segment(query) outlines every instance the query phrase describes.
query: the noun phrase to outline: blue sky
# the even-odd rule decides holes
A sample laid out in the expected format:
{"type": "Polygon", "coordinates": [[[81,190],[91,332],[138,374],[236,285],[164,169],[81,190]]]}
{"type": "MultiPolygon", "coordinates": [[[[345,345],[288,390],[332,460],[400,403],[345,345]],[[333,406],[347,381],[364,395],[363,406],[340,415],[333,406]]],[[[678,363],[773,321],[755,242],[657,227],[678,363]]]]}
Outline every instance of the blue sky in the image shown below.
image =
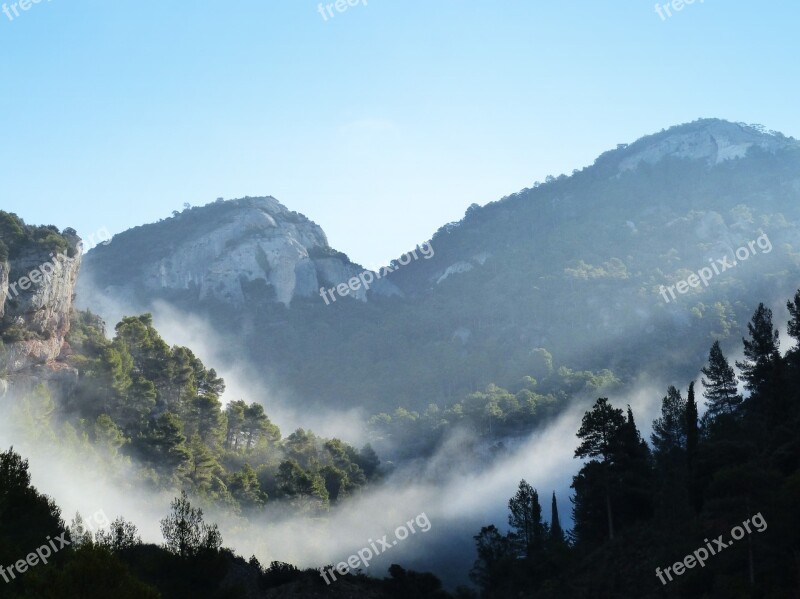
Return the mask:
{"type": "Polygon", "coordinates": [[[471,203],[484,204],[555,175],[590,164],[600,152],[672,125],[708,116],[757,123],[800,138],[797,24],[800,6],[796,1],[699,0],[662,21],[651,1],[597,2],[561,0],[368,0],[324,20],[313,0],[238,0],[234,2],[125,0],[42,0],[11,20],[0,11],[0,204],[31,222],[73,227],[86,236],[104,226],[113,233],[165,217],[185,204],[202,205],[218,198],[271,195],[323,226],[333,247],[374,268],[428,238],[442,224],[460,218],[471,203]]]}

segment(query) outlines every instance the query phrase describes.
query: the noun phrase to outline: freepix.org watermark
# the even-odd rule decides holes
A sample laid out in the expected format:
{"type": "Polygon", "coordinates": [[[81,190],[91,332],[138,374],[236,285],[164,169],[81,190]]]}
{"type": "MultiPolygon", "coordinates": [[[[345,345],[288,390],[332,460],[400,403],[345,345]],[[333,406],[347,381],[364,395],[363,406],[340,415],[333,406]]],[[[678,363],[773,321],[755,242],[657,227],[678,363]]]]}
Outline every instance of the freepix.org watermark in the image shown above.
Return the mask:
{"type": "MultiPolygon", "coordinates": [[[[666,2],[662,5],[657,2],[654,9],[663,22],[665,21],[673,16],[672,10],[677,12],[682,10],[685,6],[694,4],[696,0],[671,0],[670,2],[666,2]]],[[[704,2],[704,0],[699,0],[700,4],[704,2]]]]}
{"type": "Polygon", "coordinates": [[[702,568],[710,556],[715,555],[735,542],[744,538],[746,529],[747,534],[752,534],[750,523],[759,534],[767,530],[767,524],[761,512],[744,521],[741,526],[736,526],[729,532],[733,540],[726,543],[721,535],[713,540],[713,545],[707,538],[703,540],[707,547],[702,547],[687,556],[682,560],[666,568],[662,572],[660,568],[656,567],[656,574],[663,586],[667,584],[664,575],[671,581],[673,580],[670,570],[677,576],[682,575],[686,569],[691,569],[699,564],[702,568]]]}
{"type": "Polygon", "coordinates": [[[376,541],[368,540],[369,547],[365,547],[349,557],[346,562],[340,562],[334,570],[333,566],[327,570],[320,568],[320,575],[328,585],[337,580],[335,572],[337,572],[342,576],[346,575],[351,569],[355,569],[362,565],[367,569],[371,560],[397,545],[399,541],[405,540],[409,535],[417,533],[414,527],[415,522],[423,534],[431,529],[431,523],[424,511],[395,530],[395,539],[390,542],[387,534],[376,541]],[[332,580],[327,579],[329,574],[332,580]]]}
{"type": "Polygon", "coordinates": [[[317,11],[320,13],[324,21],[328,21],[329,18],[335,18],[334,9],[339,13],[343,13],[349,8],[359,4],[368,5],[368,0],[336,0],[335,2],[323,4],[319,2],[317,11]]]}
{"type": "Polygon", "coordinates": [[[755,240],[750,241],[747,245],[739,248],[735,251],[735,260],[726,256],[721,259],[710,259],[711,267],[705,267],[674,285],[666,286],[660,285],[660,293],[666,303],[671,301],[667,295],[668,291],[673,301],[676,298],[675,290],[680,294],[686,294],[690,288],[699,288],[701,284],[708,287],[710,280],[715,276],[720,274],[746,260],[751,256],[756,255],[756,247],[760,248],[762,254],[770,253],[773,248],[772,244],[767,235],[763,234],[755,240]]]}
{"type": "Polygon", "coordinates": [[[38,4],[44,0],[18,0],[20,1],[12,3],[9,7],[8,3],[3,3],[0,9],[7,17],[11,21],[20,16],[19,10],[28,11],[33,5],[38,4]]]}
{"type": "Polygon", "coordinates": [[[7,584],[16,578],[17,574],[22,575],[30,568],[34,567],[40,563],[47,564],[49,558],[63,548],[70,545],[70,541],[66,539],[67,532],[64,532],[53,541],[50,536],[46,537],[47,542],[28,555],[24,560],[19,560],[12,565],[5,567],[0,564],[0,575],[7,584]],[[58,546],[55,545],[58,541],[58,546]]]}
{"type": "MultiPolygon", "coordinates": [[[[60,261],[67,264],[74,262],[75,258],[70,258],[64,253],[56,254],[52,252],[49,255],[52,260],[42,263],[30,271],[26,276],[22,276],[14,282],[9,284],[9,298],[16,298],[20,292],[29,290],[32,284],[40,284],[58,270],[60,261]]],[[[88,245],[94,245],[96,241],[99,244],[108,245],[111,241],[111,235],[105,227],[103,227],[87,237],[88,245]]],[[[78,251],[82,253],[85,246],[82,240],[78,245],[78,251]]]]}
{"type": "MultiPolygon", "coordinates": [[[[337,299],[334,292],[343,297],[347,295],[351,292],[356,292],[363,286],[365,290],[369,290],[370,285],[376,280],[397,269],[397,268],[388,267],[382,267],[376,274],[372,271],[364,271],[356,277],[352,277],[347,283],[342,283],[329,289],[324,288],[320,288],[320,295],[324,300],[326,305],[331,305],[327,295],[329,294],[334,303],[337,299]]],[[[417,251],[418,249],[426,260],[434,257],[434,250],[430,242],[426,242],[400,257],[396,262],[401,266],[408,265],[412,259],[418,259],[417,251]]]]}

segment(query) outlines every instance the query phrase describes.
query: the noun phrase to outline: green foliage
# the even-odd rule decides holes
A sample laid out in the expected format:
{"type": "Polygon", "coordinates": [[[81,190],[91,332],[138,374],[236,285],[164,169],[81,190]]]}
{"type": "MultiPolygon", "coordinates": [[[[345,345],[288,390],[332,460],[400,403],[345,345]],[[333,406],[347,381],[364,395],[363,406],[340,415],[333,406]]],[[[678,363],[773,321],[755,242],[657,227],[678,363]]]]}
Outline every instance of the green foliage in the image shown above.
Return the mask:
{"type": "Polygon", "coordinates": [[[167,550],[181,557],[195,556],[204,551],[218,551],[222,543],[222,539],[216,524],[206,524],[203,519],[203,513],[201,509],[192,507],[185,490],[180,496],[174,499],[171,504],[171,514],[161,521],[161,528],[167,550]]]}
{"type": "Polygon", "coordinates": [[[315,470],[305,470],[292,458],[281,463],[276,478],[281,492],[284,496],[294,500],[293,505],[297,507],[305,506],[315,510],[325,509],[328,505],[330,496],[325,485],[325,481],[321,473],[315,470]]]}
{"type": "Polygon", "coordinates": [[[531,376],[523,376],[516,387],[509,390],[490,384],[483,391],[473,392],[444,409],[432,403],[422,414],[403,407],[397,408],[392,414],[382,413],[372,416],[369,421],[370,434],[382,456],[394,452],[393,457],[403,458],[428,457],[449,432],[459,427],[466,428],[481,437],[496,439],[527,434],[551,421],[569,404],[572,397],[602,390],[613,390],[619,387],[620,381],[610,370],[604,370],[596,373],[588,371],[579,372],[563,366],[554,371],[551,356],[544,350],[537,350],[533,353],[541,360],[538,370],[541,382],[531,376]]]}
{"type": "Polygon", "coordinates": [[[73,230],[67,229],[62,233],[54,226],[38,226],[26,225],[23,220],[15,214],[0,210],[0,261],[14,260],[22,252],[27,249],[32,249],[46,254],[50,252],[57,253],[66,253],[70,258],[78,252],[76,247],[78,239],[73,230]]]}
{"type": "MultiPolygon", "coordinates": [[[[349,496],[380,476],[380,460],[370,447],[360,452],[339,440],[325,440],[302,428],[283,440],[279,428],[272,423],[259,402],[234,401],[223,408],[220,397],[226,386],[213,369],[208,368],[186,347],[169,347],[154,329],[151,314],[123,318],[116,326],[114,339],[106,339],[104,322],[89,312],[75,312],[68,340],[73,350],[70,360],[80,371],[79,383],[64,401],[76,434],[84,434],[111,457],[133,458],[140,467],[141,478],[161,488],[184,487],[200,497],[239,510],[261,510],[271,494],[273,500],[299,501],[304,497],[325,504],[349,496]],[[280,479],[279,464],[292,459],[301,471],[280,479]]],[[[39,402],[35,407],[28,399],[23,419],[31,430],[49,418],[53,405],[39,402]]]]}

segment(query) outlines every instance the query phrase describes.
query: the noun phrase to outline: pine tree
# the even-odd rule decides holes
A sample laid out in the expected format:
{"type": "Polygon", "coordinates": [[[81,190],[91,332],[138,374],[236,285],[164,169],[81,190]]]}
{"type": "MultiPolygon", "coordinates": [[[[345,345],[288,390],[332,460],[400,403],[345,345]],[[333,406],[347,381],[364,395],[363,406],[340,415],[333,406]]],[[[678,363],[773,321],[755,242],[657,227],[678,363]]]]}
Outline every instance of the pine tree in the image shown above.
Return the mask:
{"type": "Polygon", "coordinates": [[[245,463],[241,470],[231,476],[231,481],[228,488],[231,494],[239,503],[244,509],[250,509],[262,507],[267,502],[267,494],[261,490],[259,481],[256,473],[249,463],[245,463]]]}
{"type": "Polygon", "coordinates": [[[748,325],[750,339],[743,339],[745,360],[735,363],[742,371],[741,379],[745,382],[746,389],[752,393],[757,393],[765,391],[769,380],[780,357],[779,349],[779,332],[773,328],[772,317],[772,311],[761,302],[748,325]]]}
{"type": "Polygon", "coordinates": [[[509,513],[508,522],[513,531],[510,538],[520,553],[530,558],[538,550],[542,548],[546,530],[545,526],[542,521],[542,512],[537,491],[523,479],[520,481],[517,493],[508,502],[509,513]]]}
{"type": "Polygon", "coordinates": [[[627,408],[627,418],[619,433],[618,448],[612,466],[613,479],[617,488],[617,509],[624,519],[621,524],[626,525],[650,517],[652,513],[652,457],[649,446],[642,438],[636,426],[632,409],[629,404],[627,408]]]}
{"type": "Polygon", "coordinates": [[[177,480],[184,475],[184,471],[191,461],[191,453],[187,445],[187,438],[181,433],[182,423],[176,415],[169,413],[165,413],[155,420],[151,422],[145,434],[134,441],[134,446],[144,460],[163,476],[177,480]]]}
{"type": "Polygon", "coordinates": [[[685,425],[686,403],[680,391],[675,386],[670,386],[666,396],[662,399],[661,416],[653,422],[651,439],[657,459],[661,459],[670,454],[684,451],[686,447],[686,429],[685,425]]]}
{"type": "Polygon", "coordinates": [[[787,307],[791,317],[788,322],[787,331],[789,336],[796,342],[796,346],[789,351],[787,358],[789,365],[795,369],[794,376],[797,377],[800,370],[800,290],[795,293],[793,301],[787,302],[787,307]]]}
{"type": "Polygon", "coordinates": [[[610,405],[608,398],[599,398],[591,410],[584,414],[581,426],[577,434],[582,440],[575,452],[575,458],[601,458],[602,463],[610,464],[620,430],[626,423],[625,417],[622,410],[614,408],[610,405]]]}
{"type": "Polygon", "coordinates": [[[742,398],[738,393],[736,375],[734,371],[723,354],[718,340],[714,342],[709,354],[709,365],[701,370],[705,377],[701,381],[705,389],[704,396],[706,400],[708,415],[712,418],[724,413],[730,414],[734,413],[742,402],[742,398]]]}
{"type": "Polygon", "coordinates": [[[800,343],[800,290],[798,290],[795,295],[793,301],[787,302],[787,307],[790,314],[791,318],[788,324],[788,335],[800,343]]]}
{"type": "Polygon", "coordinates": [[[508,566],[512,563],[513,555],[507,537],[503,536],[493,524],[482,528],[480,533],[472,538],[476,541],[477,559],[469,575],[470,579],[484,591],[498,588],[501,582],[508,578],[508,566]]]}
{"type": "Polygon", "coordinates": [[[226,422],[227,428],[226,432],[225,445],[228,450],[239,451],[240,445],[244,436],[243,432],[245,419],[245,411],[248,405],[242,400],[237,400],[229,403],[226,409],[226,422]]]}
{"type": "Polygon", "coordinates": [[[597,464],[603,481],[605,506],[609,539],[614,540],[614,524],[611,495],[611,468],[615,451],[618,449],[621,430],[626,424],[626,420],[621,409],[612,408],[607,398],[599,398],[591,410],[585,413],[577,436],[583,440],[575,452],[575,458],[602,458],[597,464]]]}
{"type": "Polygon", "coordinates": [[[212,487],[212,482],[215,476],[222,472],[222,468],[211,451],[202,440],[198,434],[195,434],[189,441],[188,449],[189,453],[189,460],[187,466],[187,475],[193,486],[196,493],[203,495],[208,494],[212,487]]]}

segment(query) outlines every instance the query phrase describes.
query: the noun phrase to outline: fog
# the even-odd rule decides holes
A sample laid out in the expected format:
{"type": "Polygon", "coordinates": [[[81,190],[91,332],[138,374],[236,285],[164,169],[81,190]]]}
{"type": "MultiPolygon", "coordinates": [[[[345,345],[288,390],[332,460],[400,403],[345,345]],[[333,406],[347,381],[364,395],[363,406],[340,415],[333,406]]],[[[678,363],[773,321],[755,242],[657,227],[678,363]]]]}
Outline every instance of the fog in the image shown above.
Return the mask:
{"type": "MultiPolygon", "coordinates": [[[[507,503],[522,477],[538,489],[544,515],[549,521],[551,493],[556,492],[562,526],[567,530],[571,526],[570,481],[581,465],[573,456],[582,415],[592,402],[588,396],[555,420],[550,426],[525,438],[507,440],[508,453],[492,462],[472,463],[458,448],[478,442],[463,431],[454,432],[427,463],[402,465],[382,483],[334,507],[322,518],[287,514],[287,510],[273,504],[250,521],[207,507],[205,519],[219,523],[226,546],[245,557],[255,554],[263,564],[282,560],[305,568],[340,563],[385,535],[391,543],[397,528],[424,513],[431,525],[429,532],[418,530],[371,561],[367,574],[384,577],[390,564],[436,572],[449,586],[464,582],[475,557],[473,536],[488,523],[506,530],[507,503]]],[[[137,524],[146,542],[162,543],[158,521],[169,513],[169,502],[177,491],[154,494],[104,478],[110,459],[89,449],[79,452],[66,451],[58,440],[27,439],[7,416],[0,430],[3,446],[12,445],[30,461],[34,486],[56,499],[68,523],[77,510],[86,518],[101,511],[110,519],[120,515],[137,524]]],[[[612,401],[617,408],[630,403],[644,434],[660,406],[661,385],[643,384],[631,393],[619,395],[612,401]]],[[[341,418],[327,429],[350,439],[364,438],[361,420],[341,418]]],[[[137,481],[133,469],[117,457],[113,467],[121,470],[122,478],[137,481]]],[[[253,397],[241,383],[232,385],[238,396],[250,401],[253,397]]],[[[181,339],[167,337],[170,342],[189,343],[200,327],[181,339]]],[[[273,413],[280,413],[277,403],[266,401],[273,413]]],[[[5,397],[6,408],[18,399],[5,397]]],[[[235,381],[226,371],[226,381],[235,381]]],[[[290,409],[282,417],[292,417],[290,409]]]]}
{"type": "MultiPolygon", "coordinates": [[[[550,495],[556,492],[562,528],[571,528],[570,482],[582,464],[573,457],[578,441],[576,436],[583,414],[598,399],[596,394],[574,399],[572,406],[545,428],[523,438],[503,440],[508,452],[490,459],[487,443],[462,430],[454,430],[430,459],[401,464],[383,481],[333,507],[322,518],[299,515],[274,502],[250,521],[205,505],[206,519],[219,523],[226,547],[247,558],[254,554],[264,565],[277,560],[308,568],[339,563],[386,536],[391,543],[398,527],[424,514],[432,526],[427,532],[417,531],[373,559],[365,571],[372,576],[384,576],[390,563],[437,573],[449,586],[465,582],[475,556],[473,536],[490,523],[506,531],[508,501],[523,478],[538,490],[545,520],[550,520],[550,495]]],[[[2,446],[14,445],[30,462],[35,486],[55,498],[68,522],[77,510],[87,517],[102,510],[110,519],[121,515],[138,525],[145,542],[162,543],[158,521],[169,513],[169,502],[178,492],[145,493],[133,485],[126,488],[104,477],[110,460],[88,449],[81,453],[65,452],[57,440],[27,439],[4,417],[0,430],[2,446]]],[[[220,346],[211,327],[197,317],[184,315],[166,304],[157,302],[152,308],[154,325],[168,344],[188,346],[208,367],[213,367],[226,381],[225,402],[241,399],[261,402],[271,420],[280,426],[284,437],[300,426],[325,437],[337,437],[357,446],[369,441],[362,411],[302,411],[295,408],[280,389],[267,388],[244,361],[227,362],[217,350],[220,346]]],[[[642,375],[639,380],[610,394],[611,404],[620,409],[630,404],[643,438],[649,440],[652,420],[658,416],[668,383],[642,375]]],[[[136,483],[135,466],[114,457],[114,468],[136,483]]],[[[111,323],[132,311],[106,304],[102,313],[111,323]]],[[[697,389],[702,412],[702,386],[697,389]]],[[[6,407],[17,400],[5,397],[6,407]]],[[[687,382],[680,386],[685,395],[687,382]]]]}

